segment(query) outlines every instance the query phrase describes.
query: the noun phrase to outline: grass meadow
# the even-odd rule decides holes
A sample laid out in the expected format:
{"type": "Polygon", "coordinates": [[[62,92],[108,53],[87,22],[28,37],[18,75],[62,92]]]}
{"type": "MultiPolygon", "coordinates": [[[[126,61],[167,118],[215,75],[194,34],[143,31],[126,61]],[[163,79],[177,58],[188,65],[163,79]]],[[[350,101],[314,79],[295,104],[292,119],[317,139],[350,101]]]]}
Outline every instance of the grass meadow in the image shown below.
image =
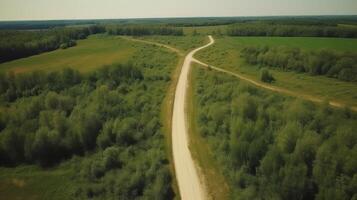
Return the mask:
{"type": "Polygon", "coordinates": [[[16,200],[25,199],[31,200],[42,199],[55,199],[53,200],[69,199],[74,192],[76,182],[72,178],[74,175],[71,164],[74,163],[70,161],[61,165],[52,169],[43,169],[37,166],[32,165],[20,166],[14,168],[10,168],[0,167],[0,189],[1,199],[12,199],[16,200]]]}

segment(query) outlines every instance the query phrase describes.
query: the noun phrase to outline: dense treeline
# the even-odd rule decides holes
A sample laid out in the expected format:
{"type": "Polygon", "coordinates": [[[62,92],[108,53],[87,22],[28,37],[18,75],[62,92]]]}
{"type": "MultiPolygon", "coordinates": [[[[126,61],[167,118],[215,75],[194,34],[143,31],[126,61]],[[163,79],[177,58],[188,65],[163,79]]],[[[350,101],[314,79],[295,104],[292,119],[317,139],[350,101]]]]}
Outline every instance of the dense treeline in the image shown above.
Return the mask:
{"type": "Polygon", "coordinates": [[[27,21],[1,21],[0,24],[0,30],[32,30],[49,29],[59,27],[74,26],[93,25],[100,24],[101,20],[48,20],[38,21],[40,20],[31,21],[25,20],[27,21]]]}
{"type": "Polygon", "coordinates": [[[33,21],[0,21],[0,29],[24,30],[27,29],[31,30],[38,29],[45,29],[57,27],[85,25],[106,24],[120,24],[125,25],[134,24],[149,25],[147,24],[163,25],[186,26],[204,26],[221,25],[234,23],[255,22],[264,22],[282,24],[296,24],[331,25],[333,26],[339,24],[357,24],[357,17],[352,15],[350,16],[293,16],[249,17],[200,17],[178,18],[169,18],[125,19],[103,19],[81,20],[55,20],[33,21]]]}
{"type": "Polygon", "coordinates": [[[298,72],[305,72],[314,75],[324,75],[346,81],[357,81],[357,54],[347,52],[343,53],[330,50],[310,51],[304,51],[298,48],[278,47],[262,47],[252,46],[250,47],[246,47],[241,50],[241,55],[249,64],[266,66],[278,68],[284,70],[290,70],[298,72]]]}
{"type": "Polygon", "coordinates": [[[294,36],[307,37],[329,37],[352,38],[357,38],[357,28],[350,26],[336,26],[298,25],[277,24],[261,23],[239,23],[231,26],[227,28],[227,34],[231,36],[275,36],[290,37],[294,36]]]}
{"type": "Polygon", "coordinates": [[[3,62],[38,54],[44,52],[51,51],[60,48],[66,48],[75,45],[75,40],[87,38],[88,35],[93,34],[105,32],[105,28],[101,26],[88,26],[90,27],[72,28],[58,28],[46,30],[38,31],[0,31],[0,63],[3,62]]]}
{"type": "Polygon", "coordinates": [[[357,115],[347,110],[333,110],[326,104],[317,106],[312,103],[271,93],[240,83],[237,79],[217,74],[213,72],[200,70],[194,77],[196,81],[195,89],[196,103],[198,111],[197,121],[200,133],[207,140],[229,183],[232,193],[232,199],[286,199],[293,200],[310,199],[333,200],[348,200],[357,198],[357,134],[357,115]]]}
{"type": "Polygon", "coordinates": [[[119,115],[118,111],[124,111],[128,112],[124,106],[118,107],[123,99],[118,93],[111,92],[106,84],[96,87],[96,83],[105,82],[111,83],[110,87],[118,87],[119,85],[132,84],[143,79],[141,71],[134,67],[125,65],[104,68],[85,79],[76,71],[69,69],[65,69],[61,73],[55,72],[47,74],[38,72],[34,72],[29,74],[14,75],[10,74],[2,77],[1,99],[5,103],[15,102],[9,109],[13,112],[6,115],[3,111],[2,121],[5,126],[1,134],[2,144],[1,159],[2,164],[15,164],[25,162],[35,163],[38,162],[43,165],[50,165],[74,154],[83,155],[84,152],[89,151],[96,147],[96,138],[99,132],[107,118],[119,115]],[[82,98],[82,102],[77,102],[77,98],[82,98]],[[71,125],[71,121],[76,122],[71,125]],[[90,110],[91,106],[94,110],[90,110]]]}
{"type": "Polygon", "coordinates": [[[171,187],[171,176],[168,166],[160,120],[160,106],[165,94],[164,90],[168,84],[170,71],[165,65],[138,64],[127,64],[104,67],[87,75],[81,75],[76,71],[69,69],[58,72],[45,73],[37,72],[16,75],[10,74],[1,76],[0,103],[0,166],[16,166],[23,163],[38,164],[45,167],[54,165],[75,155],[80,156],[78,163],[74,169],[78,188],[74,194],[77,199],[171,199],[173,194],[171,187]]]}
{"type": "Polygon", "coordinates": [[[146,25],[125,25],[121,26],[108,26],[107,29],[108,34],[115,35],[131,35],[135,36],[150,35],[169,35],[182,36],[183,34],[183,29],[181,28],[166,26],[156,26],[150,25],[152,26],[146,25]]]}

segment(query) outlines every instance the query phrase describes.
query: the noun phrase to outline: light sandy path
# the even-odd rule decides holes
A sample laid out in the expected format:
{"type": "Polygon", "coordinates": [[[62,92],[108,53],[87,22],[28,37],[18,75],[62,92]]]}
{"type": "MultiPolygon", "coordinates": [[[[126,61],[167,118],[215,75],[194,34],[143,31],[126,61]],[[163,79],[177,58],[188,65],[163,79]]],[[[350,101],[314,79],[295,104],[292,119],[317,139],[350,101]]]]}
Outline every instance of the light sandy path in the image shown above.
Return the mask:
{"type": "Polygon", "coordinates": [[[146,40],[138,39],[131,37],[125,36],[121,36],[121,38],[133,41],[138,42],[149,44],[155,45],[157,46],[166,48],[176,53],[181,56],[183,56],[183,53],[178,49],[171,46],[156,42],[146,40]]]}
{"type": "Polygon", "coordinates": [[[210,35],[210,42],[206,45],[196,49],[190,52],[185,58],[181,71],[176,89],[174,103],[172,125],[172,137],[173,153],[176,176],[177,179],[181,197],[184,200],[199,200],[207,198],[205,188],[203,183],[198,174],[198,171],[192,158],[189,148],[189,142],[187,125],[186,120],[185,105],[187,93],[188,81],[188,77],[190,69],[191,63],[194,60],[193,55],[200,50],[209,46],[213,44],[213,40],[210,35]]]}

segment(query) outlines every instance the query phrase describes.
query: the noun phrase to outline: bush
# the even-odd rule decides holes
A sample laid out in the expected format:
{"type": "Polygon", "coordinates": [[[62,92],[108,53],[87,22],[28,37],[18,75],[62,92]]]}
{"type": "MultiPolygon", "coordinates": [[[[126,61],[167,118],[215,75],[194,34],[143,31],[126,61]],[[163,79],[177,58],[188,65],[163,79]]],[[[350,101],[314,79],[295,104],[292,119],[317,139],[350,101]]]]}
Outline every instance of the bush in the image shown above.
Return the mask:
{"type": "Polygon", "coordinates": [[[264,68],[263,67],[260,71],[260,80],[267,83],[271,83],[275,81],[275,79],[269,71],[268,69],[264,68]]]}

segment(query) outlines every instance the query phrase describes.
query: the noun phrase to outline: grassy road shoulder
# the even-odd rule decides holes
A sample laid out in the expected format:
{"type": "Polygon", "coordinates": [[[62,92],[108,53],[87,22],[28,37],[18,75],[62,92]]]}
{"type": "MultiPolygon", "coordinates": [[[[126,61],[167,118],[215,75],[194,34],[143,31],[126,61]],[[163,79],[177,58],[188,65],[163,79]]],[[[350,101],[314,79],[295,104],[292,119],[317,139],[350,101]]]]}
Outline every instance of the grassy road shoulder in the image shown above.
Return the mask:
{"type": "Polygon", "coordinates": [[[229,188],[227,182],[222,174],[218,164],[214,158],[214,156],[208,144],[200,134],[199,130],[197,126],[197,99],[195,95],[196,85],[195,81],[197,74],[197,64],[192,64],[191,72],[189,76],[189,85],[192,87],[188,87],[187,99],[189,100],[186,105],[188,126],[188,130],[190,137],[190,149],[193,156],[195,160],[198,164],[200,172],[204,175],[206,185],[209,196],[213,199],[228,199],[229,192],[229,188]]]}

